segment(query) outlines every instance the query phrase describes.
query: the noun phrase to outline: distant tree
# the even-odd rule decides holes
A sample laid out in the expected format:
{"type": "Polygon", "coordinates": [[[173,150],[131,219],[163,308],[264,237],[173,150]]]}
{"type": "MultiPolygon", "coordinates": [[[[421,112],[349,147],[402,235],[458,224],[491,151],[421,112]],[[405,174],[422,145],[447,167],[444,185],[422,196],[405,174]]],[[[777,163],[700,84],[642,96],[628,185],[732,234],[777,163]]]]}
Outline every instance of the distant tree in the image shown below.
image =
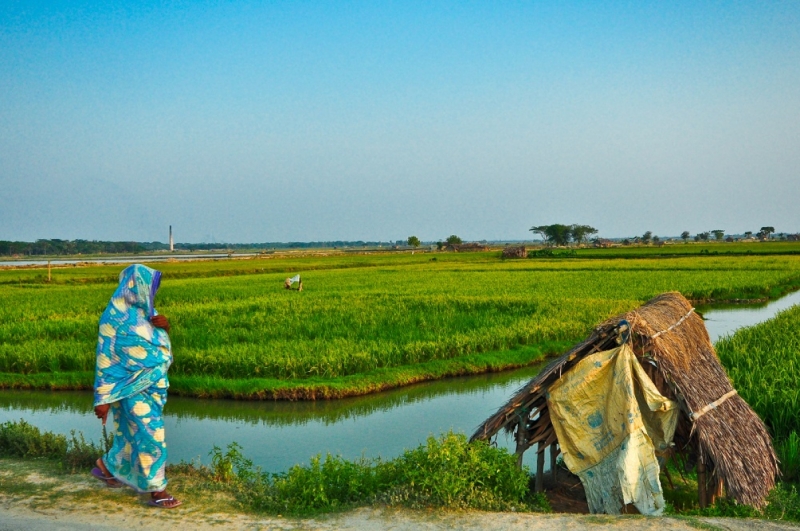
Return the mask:
{"type": "Polygon", "coordinates": [[[588,239],[588,237],[594,234],[597,234],[598,230],[588,225],[581,225],[573,224],[570,228],[570,235],[573,241],[577,243],[585,243],[588,239]]]}
{"type": "Polygon", "coordinates": [[[770,235],[775,232],[775,231],[774,227],[769,226],[765,226],[760,229],[759,235],[764,237],[762,238],[766,239],[770,239],[770,235]]]}
{"type": "Polygon", "coordinates": [[[623,245],[627,246],[631,244],[630,240],[628,239],[624,239],[622,242],[623,245]]]}
{"type": "Polygon", "coordinates": [[[753,233],[752,231],[746,231],[744,234],[745,237],[749,239],[750,238],[752,237],[753,233]]]}
{"type": "Polygon", "coordinates": [[[723,241],[725,230],[716,229],[711,231],[714,235],[714,236],[717,241],[723,241]]]}
{"type": "Polygon", "coordinates": [[[441,240],[436,243],[438,251],[439,250],[440,250],[444,247],[445,243],[441,240]]]}
{"type": "Polygon", "coordinates": [[[548,237],[550,241],[556,245],[561,246],[567,245],[570,241],[572,237],[572,226],[568,226],[563,224],[554,224],[548,226],[548,237]]]}
{"type": "Polygon", "coordinates": [[[447,238],[446,242],[447,244],[454,245],[460,244],[462,243],[462,239],[456,235],[451,235],[447,238]]]}
{"type": "Polygon", "coordinates": [[[694,241],[697,242],[701,241],[701,237],[700,234],[696,234],[694,237],[694,241]]]}
{"type": "Polygon", "coordinates": [[[652,231],[647,231],[642,235],[641,240],[645,245],[649,244],[650,241],[652,237],[652,231]]]}
{"type": "Polygon", "coordinates": [[[548,237],[547,233],[548,225],[543,225],[541,226],[535,226],[528,229],[535,234],[539,234],[541,237],[544,243],[548,243],[548,237]]]}
{"type": "Polygon", "coordinates": [[[690,236],[690,232],[688,231],[684,231],[681,233],[681,237],[684,241],[684,243],[686,243],[690,236]]]}
{"type": "Polygon", "coordinates": [[[661,240],[657,235],[653,235],[652,237],[652,241],[654,245],[658,245],[661,241],[661,240]]]}
{"type": "Polygon", "coordinates": [[[698,235],[701,241],[707,242],[708,241],[710,236],[710,232],[706,231],[704,232],[698,234],[698,235]]]}
{"type": "Polygon", "coordinates": [[[413,247],[415,248],[419,247],[421,243],[418,237],[414,236],[409,236],[407,240],[408,245],[413,247]]]}

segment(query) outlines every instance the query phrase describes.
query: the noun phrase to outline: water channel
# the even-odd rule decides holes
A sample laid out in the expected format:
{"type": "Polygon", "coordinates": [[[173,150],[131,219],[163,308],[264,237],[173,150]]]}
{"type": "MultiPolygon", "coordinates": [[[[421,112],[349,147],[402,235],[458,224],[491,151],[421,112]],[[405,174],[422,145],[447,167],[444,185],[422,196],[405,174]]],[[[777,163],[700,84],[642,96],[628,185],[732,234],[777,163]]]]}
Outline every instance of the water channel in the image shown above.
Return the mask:
{"type": "MultiPolygon", "coordinates": [[[[541,369],[540,365],[507,372],[442,380],[410,386],[378,394],[335,401],[299,402],[248,402],[225,400],[206,400],[171,397],[165,410],[165,421],[171,462],[198,460],[207,464],[209,460],[208,454],[213,444],[222,448],[235,441],[243,446],[245,455],[267,471],[285,471],[294,464],[307,463],[311,456],[328,453],[337,454],[349,459],[361,456],[391,458],[424,442],[429,435],[438,435],[449,430],[469,434],[541,369]]],[[[0,391],[0,422],[23,419],[42,429],[67,434],[72,430],[80,431],[90,440],[99,440],[101,432],[100,422],[93,416],[90,392],[0,391]]],[[[699,307],[713,342],[737,329],[767,320],[780,311],[800,303],[800,291],[761,306],[699,307]]],[[[497,444],[511,449],[513,445],[511,438],[500,435],[497,444]]],[[[526,463],[533,468],[534,452],[527,452],[526,463]]]]}

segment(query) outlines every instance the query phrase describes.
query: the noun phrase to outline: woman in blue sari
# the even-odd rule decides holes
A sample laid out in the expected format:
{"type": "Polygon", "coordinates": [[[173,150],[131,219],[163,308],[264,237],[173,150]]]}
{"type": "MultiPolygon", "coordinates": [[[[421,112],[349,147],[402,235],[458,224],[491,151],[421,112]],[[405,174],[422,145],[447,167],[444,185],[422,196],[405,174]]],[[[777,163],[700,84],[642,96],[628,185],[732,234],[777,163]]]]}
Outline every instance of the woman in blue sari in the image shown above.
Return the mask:
{"type": "Polygon", "coordinates": [[[96,361],[94,406],[96,415],[105,424],[110,410],[113,421],[113,444],[110,450],[98,460],[92,474],[111,487],[129,486],[141,493],[150,493],[149,505],[173,509],[182,503],[167,493],[165,470],[167,455],[162,411],[167,399],[168,378],[167,372],[172,360],[168,320],[154,310],[153,300],[160,284],[160,272],[140,264],[133,264],[121,272],[118,286],[100,319],[96,361]]]}

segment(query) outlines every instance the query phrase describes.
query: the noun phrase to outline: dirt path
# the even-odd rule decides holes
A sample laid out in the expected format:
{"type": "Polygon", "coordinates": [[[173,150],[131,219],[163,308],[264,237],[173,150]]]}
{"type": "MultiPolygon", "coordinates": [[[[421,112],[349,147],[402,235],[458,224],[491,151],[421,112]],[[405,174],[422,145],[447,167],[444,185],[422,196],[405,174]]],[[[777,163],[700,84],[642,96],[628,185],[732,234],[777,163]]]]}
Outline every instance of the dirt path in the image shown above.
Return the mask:
{"type": "Polygon", "coordinates": [[[346,513],[327,517],[301,520],[273,517],[257,517],[219,513],[206,513],[200,510],[185,508],[168,512],[144,507],[133,510],[114,507],[97,508],[91,506],[39,509],[3,500],[3,510],[0,514],[0,531],[25,529],[35,531],[77,530],[110,531],[175,528],[189,530],[268,530],[373,531],[382,530],[405,531],[419,530],[530,531],[559,529],[566,530],[592,529],[596,530],[615,529],[661,531],[671,531],[701,529],[717,529],[741,531],[754,529],[775,530],[796,530],[800,528],[791,525],[755,520],[702,518],[696,519],[588,516],[555,514],[551,515],[469,512],[429,512],[389,509],[363,508],[346,513]]]}
{"type": "Polygon", "coordinates": [[[0,531],[23,529],[45,531],[68,530],[114,531],[149,529],[212,530],[267,530],[374,531],[381,530],[404,531],[420,530],[527,531],[558,529],[572,530],[587,529],[613,529],[663,531],[699,529],[719,529],[739,531],[754,529],[800,531],[800,526],[766,521],[722,518],[648,517],[637,516],[615,517],[594,515],[466,512],[432,510],[422,511],[377,507],[362,508],[343,513],[314,518],[297,519],[274,516],[256,516],[237,512],[229,497],[205,490],[178,490],[174,493],[187,503],[174,510],[152,508],[129,489],[109,489],[101,486],[87,474],[66,474],[53,472],[51,465],[0,459],[0,531]]]}

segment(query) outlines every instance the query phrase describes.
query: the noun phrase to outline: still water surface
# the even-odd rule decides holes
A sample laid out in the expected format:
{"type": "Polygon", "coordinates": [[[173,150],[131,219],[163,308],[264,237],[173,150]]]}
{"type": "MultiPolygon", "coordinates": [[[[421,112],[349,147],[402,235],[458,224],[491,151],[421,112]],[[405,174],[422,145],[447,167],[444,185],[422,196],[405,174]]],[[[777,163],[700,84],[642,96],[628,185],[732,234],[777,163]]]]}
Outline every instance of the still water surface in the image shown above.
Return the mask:
{"type": "MultiPolygon", "coordinates": [[[[424,442],[429,435],[438,435],[449,430],[469,434],[542,368],[542,364],[513,371],[460,378],[453,378],[415,385],[378,394],[335,401],[299,402],[250,402],[223,400],[205,400],[171,397],[165,409],[165,421],[171,462],[197,459],[208,464],[208,452],[214,444],[223,448],[234,440],[243,446],[245,455],[267,471],[284,471],[294,464],[307,463],[311,456],[328,453],[339,454],[346,458],[375,457],[391,458],[424,442]]],[[[67,434],[72,430],[80,431],[89,439],[98,441],[101,433],[100,423],[93,415],[91,404],[92,394],[87,392],[44,392],[0,391],[0,422],[22,418],[42,429],[67,434]]],[[[749,326],[770,318],[778,312],[800,302],[800,291],[768,304],[744,307],[697,308],[703,313],[712,342],[742,326],[749,326]]],[[[513,449],[513,440],[501,434],[497,445],[513,449]]],[[[526,463],[533,468],[534,452],[526,452],[526,463]]]]}

